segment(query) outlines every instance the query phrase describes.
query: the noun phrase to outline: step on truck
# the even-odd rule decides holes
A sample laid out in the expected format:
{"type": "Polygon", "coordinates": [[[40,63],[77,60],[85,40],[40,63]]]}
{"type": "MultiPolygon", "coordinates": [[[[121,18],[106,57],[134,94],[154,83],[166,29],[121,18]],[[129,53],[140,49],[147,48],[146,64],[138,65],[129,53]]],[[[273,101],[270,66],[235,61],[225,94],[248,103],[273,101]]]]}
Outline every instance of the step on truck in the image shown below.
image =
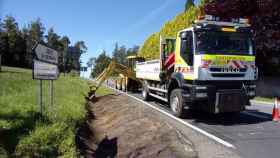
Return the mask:
{"type": "Polygon", "coordinates": [[[258,70],[255,63],[255,55],[254,42],[252,38],[252,33],[247,19],[235,19],[229,22],[221,21],[217,21],[218,18],[207,14],[204,19],[196,20],[192,26],[179,32],[176,38],[160,38],[160,54],[159,59],[142,62],[137,62],[136,67],[136,77],[142,80],[142,95],[145,100],[156,98],[169,103],[172,113],[178,117],[182,117],[184,113],[185,109],[193,109],[213,113],[223,113],[227,112],[234,113],[244,111],[246,106],[250,104],[249,100],[255,96],[256,92],[256,86],[255,82],[258,75],[258,70]]]}

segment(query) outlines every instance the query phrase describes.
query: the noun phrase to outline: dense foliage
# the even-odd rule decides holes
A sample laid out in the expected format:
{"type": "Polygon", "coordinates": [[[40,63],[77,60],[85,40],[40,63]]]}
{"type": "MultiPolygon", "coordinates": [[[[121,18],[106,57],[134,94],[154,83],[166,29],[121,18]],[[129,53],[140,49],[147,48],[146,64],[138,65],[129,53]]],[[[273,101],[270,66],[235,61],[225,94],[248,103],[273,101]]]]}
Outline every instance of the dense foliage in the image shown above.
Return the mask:
{"type": "Polygon", "coordinates": [[[80,58],[81,54],[86,52],[87,49],[83,41],[78,41],[71,46],[70,45],[70,39],[66,36],[61,36],[54,32],[54,28],[50,28],[45,35],[45,29],[40,19],[31,22],[27,27],[19,28],[18,24],[15,19],[11,16],[6,16],[4,19],[0,20],[0,56],[2,56],[2,63],[3,65],[19,67],[32,68],[32,64],[33,54],[32,49],[37,42],[44,44],[58,51],[59,55],[59,68],[61,72],[69,72],[73,70],[79,71],[80,67],[80,58]]]}
{"type": "Polygon", "coordinates": [[[192,6],[185,12],[183,12],[177,15],[174,19],[167,22],[163,26],[160,31],[153,34],[149,37],[147,39],[144,43],[139,52],[139,55],[145,58],[146,59],[158,59],[159,57],[159,44],[160,36],[165,37],[169,37],[176,38],[177,33],[181,30],[190,26],[192,23],[200,13],[200,7],[192,6]]]}

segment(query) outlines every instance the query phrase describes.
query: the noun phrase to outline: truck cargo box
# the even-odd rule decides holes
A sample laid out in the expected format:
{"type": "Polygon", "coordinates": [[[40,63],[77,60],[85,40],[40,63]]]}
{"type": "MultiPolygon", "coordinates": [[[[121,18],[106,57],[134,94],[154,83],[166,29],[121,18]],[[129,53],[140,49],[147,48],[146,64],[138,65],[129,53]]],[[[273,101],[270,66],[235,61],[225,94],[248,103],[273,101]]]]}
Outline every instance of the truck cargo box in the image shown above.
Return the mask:
{"type": "Polygon", "coordinates": [[[160,60],[150,60],[152,61],[141,62],[137,62],[136,65],[136,77],[140,79],[150,80],[154,80],[158,81],[160,80],[159,76],[160,72],[160,60]]]}

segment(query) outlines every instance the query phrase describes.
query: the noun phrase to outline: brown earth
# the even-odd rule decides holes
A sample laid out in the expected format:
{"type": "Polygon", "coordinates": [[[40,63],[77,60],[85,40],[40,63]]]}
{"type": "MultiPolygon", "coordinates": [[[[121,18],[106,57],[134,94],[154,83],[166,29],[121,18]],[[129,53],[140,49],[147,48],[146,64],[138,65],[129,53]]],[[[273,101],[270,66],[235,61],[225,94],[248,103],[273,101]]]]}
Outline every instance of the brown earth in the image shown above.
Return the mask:
{"type": "Polygon", "coordinates": [[[81,154],[85,157],[98,157],[96,158],[111,157],[146,158],[146,157],[161,158],[193,158],[198,156],[191,142],[181,135],[179,131],[174,128],[169,124],[160,120],[156,112],[136,101],[124,95],[110,95],[98,98],[93,102],[89,102],[87,107],[88,111],[88,117],[87,122],[78,132],[77,141],[81,154]]]}

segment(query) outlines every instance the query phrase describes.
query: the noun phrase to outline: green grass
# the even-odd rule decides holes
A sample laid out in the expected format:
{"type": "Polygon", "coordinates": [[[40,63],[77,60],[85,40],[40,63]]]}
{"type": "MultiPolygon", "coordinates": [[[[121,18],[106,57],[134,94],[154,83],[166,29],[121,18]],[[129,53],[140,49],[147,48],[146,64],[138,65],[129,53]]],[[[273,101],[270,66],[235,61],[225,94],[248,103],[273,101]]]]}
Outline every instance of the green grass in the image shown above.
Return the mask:
{"type": "MultiPolygon", "coordinates": [[[[0,72],[0,153],[0,157],[5,157],[5,155],[11,157],[76,157],[75,142],[75,131],[79,124],[84,121],[85,113],[85,102],[84,95],[86,95],[89,89],[88,81],[77,77],[73,77],[68,74],[65,78],[62,73],[58,80],[54,81],[54,105],[50,107],[48,96],[48,81],[43,81],[43,119],[39,119],[37,111],[39,109],[37,104],[38,102],[37,94],[38,90],[38,81],[32,79],[32,72],[29,70],[18,68],[2,67],[2,72],[0,72]]],[[[97,93],[97,95],[105,95],[111,93],[111,91],[102,87],[97,93]]]]}
{"type": "Polygon", "coordinates": [[[270,98],[266,97],[268,98],[264,97],[255,97],[254,100],[259,101],[267,102],[274,103],[275,98],[270,98]]]}

